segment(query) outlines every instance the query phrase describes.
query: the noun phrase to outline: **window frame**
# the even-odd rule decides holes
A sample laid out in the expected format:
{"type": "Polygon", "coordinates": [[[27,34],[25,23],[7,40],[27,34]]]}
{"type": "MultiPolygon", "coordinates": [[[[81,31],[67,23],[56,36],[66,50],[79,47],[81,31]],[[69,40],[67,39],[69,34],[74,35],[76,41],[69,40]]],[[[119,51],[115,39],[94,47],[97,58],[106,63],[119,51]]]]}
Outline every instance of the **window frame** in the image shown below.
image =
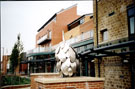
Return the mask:
{"type": "Polygon", "coordinates": [[[108,30],[107,29],[103,29],[102,31],[101,29],[102,41],[102,42],[107,41],[109,39],[108,30]],[[104,39],[105,38],[104,34],[106,33],[104,32],[108,32],[105,34],[107,34],[106,37],[108,38],[104,39]]]}
{"type": "Polygon", "coordinates": [[[90,37],[94,37],[94,31],[92,30],[90,30],[90,37]]]}
{"type": "Polygon", "coordinates": [[[80,24],[83,24],[85,22],[83,17],[81,20],[80,18],[80,24]]]}
{"type": "Polygon", "coordinates": [[[130,20],[133,16],[134,18],[134,22],[135,20],[135,11],[134,11],[133,15],[131,15],[129,14],[129,10],[134,9],[135,10],[135,7],[134,4],[130,4],[132,5],[127,6],[127,15],[128,27],[128,36],[131,41],[135,36],[135,21],[134,23],[134,33],[131,33],[131,29],[130,24],[131,26],[130,21],[130,20]]]}
{"type": "Polygon", "coordinates": [[[49,37],[51,40],[52,36],[52,31],[50,29],[49,33],[49,37]]]}
{"type": "Polygon", "coordinates": [[[108,31],[107,30],[103,32],[103,41],[109,40],[108,39],[108,31]]]}

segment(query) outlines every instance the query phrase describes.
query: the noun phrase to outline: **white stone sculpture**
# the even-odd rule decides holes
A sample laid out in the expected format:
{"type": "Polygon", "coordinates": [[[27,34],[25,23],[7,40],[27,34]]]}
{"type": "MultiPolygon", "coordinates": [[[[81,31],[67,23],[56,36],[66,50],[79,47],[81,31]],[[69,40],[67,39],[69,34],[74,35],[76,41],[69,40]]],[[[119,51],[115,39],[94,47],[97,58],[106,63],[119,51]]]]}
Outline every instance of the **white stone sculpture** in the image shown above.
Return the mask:
{"type": "Polygon", "coordinates": [[[76,70],[79,65],[79,61],[76,57],[76,54],[72,47],[71,47],[67,44],[64,42],[58,47],[57,48],[55,51],[55,57],[57,62],[56,66],[57,70],[61,73],[61,76],[70,76],[70,77],[74,75],[76,72],[76,70]]]}

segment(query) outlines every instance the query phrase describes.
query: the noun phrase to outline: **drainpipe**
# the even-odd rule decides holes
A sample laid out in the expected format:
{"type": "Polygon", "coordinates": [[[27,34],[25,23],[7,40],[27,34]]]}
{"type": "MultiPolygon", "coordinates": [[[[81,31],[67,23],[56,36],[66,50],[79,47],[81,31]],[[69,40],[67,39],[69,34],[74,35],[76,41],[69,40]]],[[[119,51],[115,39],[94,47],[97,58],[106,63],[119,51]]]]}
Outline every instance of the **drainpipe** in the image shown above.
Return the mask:
{"type": "MultiPolygon", "coordinates": [[[[96,44],[98,48],[98,4],[97,0],[95,0],[96,6],[96,35],[97,39],[96,37],[97,42],[96,40],[97,44],[96,44]]],[[[98,57],[98,77],[100,77],[100,59],[98,57]]],[[[98,53],[97,52],[97,54],[98,54],[98,53]]]]}
{"type": "Polygon", "coordinates": [[[96,41],[97,39],[97,44],[96,44],[98,47],[98,4],[97,0],[95,0],[96,6],[96,34],[97,38],[96,41]]]}

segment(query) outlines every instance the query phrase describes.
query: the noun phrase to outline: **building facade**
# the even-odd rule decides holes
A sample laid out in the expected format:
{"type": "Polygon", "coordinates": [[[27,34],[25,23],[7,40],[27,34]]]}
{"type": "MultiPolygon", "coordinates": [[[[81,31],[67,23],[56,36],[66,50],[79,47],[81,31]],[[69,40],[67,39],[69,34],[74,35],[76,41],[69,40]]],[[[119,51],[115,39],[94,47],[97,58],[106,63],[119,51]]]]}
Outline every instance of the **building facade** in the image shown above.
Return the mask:
{"type": "Polygon", "coordinates": [[[63,42],[63,38],[62,34],[67,31],[68,31],[67,25],[71,22],[78,18],[79,17],[81,17],[77,15],[77,5],[74,5],[66,9],[62,9],[62,10],[56,13],[38,30],[38,32],[36,36],[36,47],[35,49],[30,51],[27,56],[28,56],[29,64],[29,68],[28,68],[30,72],[30,73],[47,72],[56,72],[56,70],[55,65],[56,65],[55,61],[54,52],[56,48],[59,44],[62,40],[63,42]]]}
{"type": "Polygon", "coordinates": [[[113,0],[109,1],[103,0],[94,0],[93,2],[94,12],[93,10],[93,15],[89,14],[88,14],[81,16],[76,16],[78,15],[72,12],[76,9],[76,6],[73,6],[72,8],[65,10],[63,10],[57,13],[44,25],[38,30],[38,34],[36,36],[36,50],[48,50],[45,52],[40,52],[29,54],[29,60],[30,58],[29,64],[34,66],[37,65],[37,67],[31,67],[34,69],[28,68],[31,70],[35,72],[53,72],[55,67],[54,55],[54,51],[57,46],[59,45],[63,38],[71,47],[75,48],[74,49],[78,54],[77,56],[80,61],[80,67],[78,70],[78,76],[104,77],[105,79],[104,85],[104,89],[135,89],[135,36],[135,1],[133,0],[113,0]],[[65,12],[69,12],[71,16],[66,16],[65,12]],[[63,21],[59,21],[60,17],[61,17],[63,21]],[[41,66],[44,66],[43,71],[42,70],[41,66]],[[43,64],[41,63],[51,63],[49,64],[43,64]],[[49,48],[53,48],[51,50],[47,49],[49,48]],[[75,18],[72,18],[72,14],[73,16],[75,18]],[[38,59],[43,59],[41,60],[36,60],[38,59]]]}
{"type": "Polygon", "coordinates": [[[94,49],[92,53],[96,53],[95,60],[95,64],[96,76],[103,77],[105,77],[105,83],[104,85],[105,89],[135,89],[135,46],[132,45],[135,45],[135,1],[133,0],[113,0],[109,1],[103,0],[94,0],[93,4],[94,8],[94,39],[94,49]]]}
{"type": "Polygon", "coordinates": [[[10,56],[11,55],[3,55],[2,58],[3,56],[2,60],[3,58],[2,63],[2,67],[1,72],[3,75],[7,74],[7,73],[9,69],[9,64],[8,66],[9,62],[8,64],[10,56]]]}
{"type": "Polygon", "coordinates": [[[38,34],[36,36],[36,47],[41,47],[39,46],[43,47],[47,47],[51,46],[50,47],[55,45],[62,41],[62,31],[65,32],[68,30],[67,25],[68,24],[73,21],[79,17],[77,14],[77,6],[75,5],[73,6],[72,6],[66,9],[63,9],[59,12],[58,12],[51,17],[38,31],[38,34]],[[47,42],[45,41],[50,40],[47,42]],[[48,39],[45,39],[46,38],[48,39]]]}
{"type": "Polygon", "coordinates": [[[94,30],[93,27],[94,29],[93,20],[93,14],[87,14],[83,15],[66,26],[68,26],[68,31],[64,33],[65,40],[67,44],[69,44],[73,49],[74,47],[74,49],[78,55],[78,58],[80,62],[77,75],[80,76],[93,76],[94,78],[95,74],[94,62],[91,62],[91,60],[89,60],[94,58],[82,57],[84,56],[79,56],[79,53],[83,52],[81,51],[86,51],[88,49],[92,48],[94,44],[93,39],[94,30]]]}
{"type": "MultiPolygon", "coordinates": [[[[10,74],[11,70],[10,72],[10,56],[12,55],[3,55],[2,62],[2,70],[1,71],[3,75],[5,75],[10,74]]],[[[22,62],[19,62],[15,70],[16,75],[23,75],[21,74],[27,75],[27,71],[28,71],[27,67],[28,65],[22,62]]],[[[26,52],[23,52],[22,54],[21,52],[22,58],[21,60],[23,61],[27,61],[26,54],[26,52]]]]}

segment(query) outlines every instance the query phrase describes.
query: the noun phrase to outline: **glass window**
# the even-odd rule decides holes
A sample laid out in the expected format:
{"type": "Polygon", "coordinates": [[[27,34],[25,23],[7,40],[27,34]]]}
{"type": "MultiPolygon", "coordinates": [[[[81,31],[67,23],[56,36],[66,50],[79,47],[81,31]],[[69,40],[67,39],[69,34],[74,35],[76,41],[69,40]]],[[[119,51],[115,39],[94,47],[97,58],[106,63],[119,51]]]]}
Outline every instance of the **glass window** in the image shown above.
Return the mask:
{"type": "Polygon", "coordinates": [[[85,45],[84,48],[85,51],[87,49],[87,45],[85,45]]]}
{"type": "Polygon", "coordinates": [[[93,33],[94,34],[92,29],[90,32],[90,37],[93,37],[93,33]]]}
{"type": "Polygon", "coordinates": [[[84,46],[81,46],[80,49],[80,51],[83,51],[84,50],[84,46]]]}
{"type": "Polygon", "coordinates": [[[51,38],[52,34],[51,30],[49,33],[49,38],[51,38]]]}
{"type": "Polygon", "coordinates": [[[78,53],[80,51],[80,47],[78,47],[77,50],[78,53]]]}
{"type": "Polygon", "coordinates": [[[106,41],[108,38],[108,31],[106,30],[107,31],[103,31],[103,41],[106,41]]]}
{"type": "Polygon", "coordinates": [[[82,31],[81,38],[82,41],[84,39],[84,35],[82,31]]]}
{"type": "Polygon", "coordinates": [[[130,26],[130,34],[134,34],[135,33],[134,29],[135,31],[135,20],[134,22],[135,17],[131,17],[129,20],[130,26]]]}
{"type": "Polygon", "coordinates": [[[92,45],[90,43],[88,46],[87,44],[87,48],[92,48],[92,45]]]}
{"type": "Polygon", "coordinates": [[[84,23],[84,19],[81,19],[80,22],[80,24],[83,24],[84,23]]]}
{"type": "Polygon", "coordinates": [[[128,5],[128,11],[127,9],[128,13],[127,12],[128,16],[128,20],[129,28],[129,33],[131,37],[133,33],[134,35],[135,31],[135,9],[134,5],[130,5],[129,7],[128,5]]]}
{"type": "Polygon", "coordinates": [[[128,16],[131,16],[135,14],[135,8],[132,8],[128,9],[128,16]]]}

